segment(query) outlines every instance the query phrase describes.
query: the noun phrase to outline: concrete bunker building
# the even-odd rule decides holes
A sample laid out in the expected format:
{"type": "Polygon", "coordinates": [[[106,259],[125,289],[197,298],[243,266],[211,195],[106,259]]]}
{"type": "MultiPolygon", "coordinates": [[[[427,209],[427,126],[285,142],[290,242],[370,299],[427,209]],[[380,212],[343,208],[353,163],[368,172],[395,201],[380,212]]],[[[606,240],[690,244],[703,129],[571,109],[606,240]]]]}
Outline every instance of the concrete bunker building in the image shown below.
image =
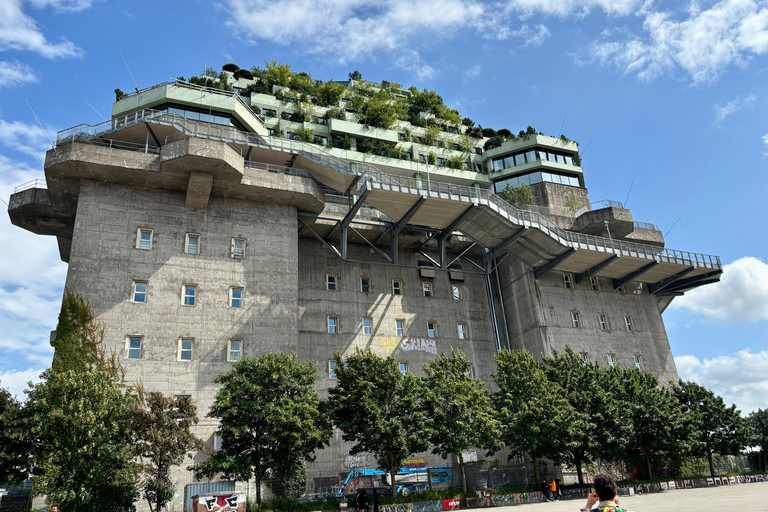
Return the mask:
{"type": "MultiPolygon", "coordinates": [[[[9,200],[11,222],[36,234],[56,236],[62,260],[69,264],[66,286],[82,294],[106,329],[105,344],[119,353],[129,379],[169,395],[191,395],[202,419],[195,433],[213,446],[216,422],[205,418],[217,390],[211,380],[241,357],[288,350],[316,364],[320,394],[334,383],[332,356],[362,347],[397,358],[403,371],[417,372],[440,352],[460,349],[469,357],[474,375],[489,383],[498,349],[525,349],[537,355],[571,347],[586,360],[650,371],[663,382],[678,378],[661,314],[674,298],[698,286],[718,281],[723,268],[718,257],[667,249],[657,226],[636,221],[620,202],[590,203],[576,142],[532,133],[484,151],[485,137],[467,137],[467,126],[445,123],[441,141],[429,140],[426,127],[399,120],[389,129],[368,126],[347,110],[342,119],[326,117],[329,107],[316,107],[306,116],[301,104],[287,100],[278,85],[268,94],[245,91],[257,81],[226,74],[230,90],[202,87],[178,79],[124,96],[114,103],[111,120],[97,125],[79,125],[61,132],[45,161],[45,181],[19,187],[9,200]],[[509,204],[497,195],[508,184],[530,186],[535,204],[509,204]],[[364,150],[384,141],[394,151],[368,155],[364,150]]],[[[355,466],[339,434],[308,468],[309,485],[355,466]]],[[[189,497],[195,485],[190,474],[180,469],[175,477],[189,497]]],[[[388,84],[366,84],[376,90],[387,89],[393,99],[411,94],[388,84]]],[[[334,107],[345,110],[346,98],[334,107]]],[[[348,91],[360,84],[349,80],[348,91]]],[[[181,496],[171,506],[182,507],[181,496]]]]}

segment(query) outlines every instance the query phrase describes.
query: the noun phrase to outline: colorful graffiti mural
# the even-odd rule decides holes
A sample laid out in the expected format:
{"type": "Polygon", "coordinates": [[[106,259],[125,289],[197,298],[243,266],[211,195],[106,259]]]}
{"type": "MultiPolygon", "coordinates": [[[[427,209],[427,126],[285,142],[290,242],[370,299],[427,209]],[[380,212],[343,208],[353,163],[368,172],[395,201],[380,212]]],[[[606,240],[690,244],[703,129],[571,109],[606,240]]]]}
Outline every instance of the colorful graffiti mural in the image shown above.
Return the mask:
{"type": "Polygon", "coordinates": [[[432,338],[414,338],[406,337],[402,338],[394,337],[382,338],[381,343],[382,347],[387,350],[392,351],[399,347],[402,351],[421,351],[437,355],[436,340],[432,338]]]}
{"type": "Polygon", "coordinates": [[[495,506],[504,506],[523,503],[537,503],[546,501],[546,500],[542,492],[533,492],[529,493],[518,493],[496,496],[491,497],[491,503],[495,506]]]}
{"type": "Polygon", "coordinates": [[[241,492],[225,492],[220,493],[201,494],[193,497],[193,508],[194,512],[245,512],[246,508],[246,500],[245,493],[241,492]]]}
{"type": "Polygon", "coordinates": [[[342,494],[347,495],[354,495],[359,488],[366,488],[370,489],[376,486],[383,487],[380,476],[375,480],[375,476],[361,476],[350,478],[346,485],[343,488],[342,494]]]}
{"type": "Polygon", "coordinates": [[[426,464],[425,459],[421,458],[419,459],[408,459],[403,461],[403,467],[409,468],[416,467],[426,467],[426,464]]]}
{"type": "Polygon", "coordinates": [[[425,502],[420,502],[385,505],[380,505],[380,512],[442,512],[443,509],[441,501],[423,501],[425,502]]]}

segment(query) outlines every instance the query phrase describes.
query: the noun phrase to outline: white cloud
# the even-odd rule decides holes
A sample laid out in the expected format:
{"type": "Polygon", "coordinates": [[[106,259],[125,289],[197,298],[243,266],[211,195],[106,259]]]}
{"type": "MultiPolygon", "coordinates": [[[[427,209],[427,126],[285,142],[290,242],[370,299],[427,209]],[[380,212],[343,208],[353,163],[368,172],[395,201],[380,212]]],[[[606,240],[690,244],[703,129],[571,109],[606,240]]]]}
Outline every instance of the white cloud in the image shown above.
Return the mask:
{"type": "Polygon", "coordinates": [[[473,79],[479,77],[481,72],[481,67],[480,65],[476,65],[467,69],[465,73],[465,78],[469,79],[473,79]]]}
{"type": "MultiPolygon", "coordinates": [[[[0,51],[9,50],[24,50],[36,52],[47,58],[70,57],[76,57],[82,55],[82,50],[69,41],[64,40],[56,44],[50,43],[39,29],[35,21],[23,12],[20,0],[5,0],[0,3],[0,51]]],[[[46,2],[50,4],[77,4],[80,2],[46,2]]]]}
{"type": "Polygon", "coordinates": [[[30,4],[37,8],[44,8],[51,7],[58,11],[73,12],[78,12],[90,8],[94,2],[93,0],[30,0],[30,4]]]}
{"type": "Polygon", "coordinates": [[[768,134],[762,136],[762,140],[764,145],[766,146],[766,151],[767,149],[766,155],[768,155],[768,134]]]}
{"type": "Polygon", "coordinates": [[[765,371],[768,366],[768,351],[762,351],[758,353],[752,353],[748,348],[731,355],[726,355],[702,361],[694,355],[685,355],[676,357],[675,361],[679,376],[685,380],[692,380],[721,396],[726,403],[736,405],[744,415],[759,408],[768,409],[768,375],[765,371]]]}
{"type": "Polygon", "coordinates": [[[764,320],[768,319],[768,264],[753,257],[744,257],[724,266],[720,282],[708,285],[686,292],[684,296],[676,298],[671,304],[672,309],[688,309],[701,314],[713,320],[724,322],[738,322],[764,320]]]}
{"type": "Polygon", "coordinates": [[[413,50],[407,50],[400,53],[394,60],[394,64],[402,69],[410,72],[414,74],[417,80],[422,81],[433,78],[435,74],[435,70],[422,59],[417,51],[413,50]]]}
{"type": "MultiPolygon", "coordinates": [[[[28,124],[21,121],[8,122],[0,118],[0,143],[10,149],[19,151],[33,157],[43,162],[46,150],[50,149],[50,144],[45,132],[36,124],[28,124]]],[[[48,128],[51,135],[57,132],[48,128]]],[[[1,159],[0,162],[8,166],[8,161],[3,162],[1,159]]]]}
{"type": "Polygon", "coordinates": [[[381,51],[406,48],[415,40],[425,41],[449,37],[462,28],[476,26],[483,22],[484,7],[474,0],[428,0],[416,2],[401,0],[328,0],[321,2],[310,0],[228,0],[231,24],[248,37],[255,39],[265,39],[279,44],[302,47],[307,53],[331,55],[343,62],[381,51]]]}
{"type": "Polygon", "coordinates": [[[751,95],[746,97],[738,96],[721,107],[718,103],[714,107],[716,120],[720,122],[728,116],[742,109],[750,106],[755,103],[756,99],[755,95],[751,95]]]}
{"type": "Polygon", "coordinates": [[[0,61],[0,87],[13,86],[19,86],[28,83],[38,82],[38,79],[31,68],[27,65],[16,61],[17,62],[0,61]]]}
{"type": "Polygon", "coordinates": [[[733,65],[742,66],[756,54],[765,53],[768,48],[768,7],[756,0],[723,0],[705,10],[687,9],[687,19],[680,21],[667,12],[646,12],[643,27],[646,33],[644,38],[630,35],[627,40],[594,43],[590,52],[593,59],[603,64],[613,64],[625,74],[632,74],[644,81],[650,81],[677,68],[683,69],[691,78],[694,85],[706,84],[715,81],[725,69],[733,65]]]}
{"type": "Polygon", "coordinates": [[[538,12],[549,15],[564,17],[569,15],[586,16],[594,9],[600,9],[610,15],[625,16],[636,12],[646,4],[646,0],[509,0],[506,8],[515,10],[529,16],[538,12]]]}
{"type": "Polygon", "coordinates": [[[541,24],[536,25],[534,29],[529,28],[528,24],[523,24],[520,29],[511,32],[512,36],[524,38],[525,42],[522,46],[526,47],[531,46],[539,46],[552,35],[547,27],[541,24]]]}
{"type": "Polygon", "coordinates": [[[23,392],[27,387],[27,382],[37,383],[41,381],[39,376],[45,369],[29,369],[25,370],[12,370],[5,372],[0,372],[0,387],[7,389],[19,400],[24,401],[26,397],[23,392]]]}

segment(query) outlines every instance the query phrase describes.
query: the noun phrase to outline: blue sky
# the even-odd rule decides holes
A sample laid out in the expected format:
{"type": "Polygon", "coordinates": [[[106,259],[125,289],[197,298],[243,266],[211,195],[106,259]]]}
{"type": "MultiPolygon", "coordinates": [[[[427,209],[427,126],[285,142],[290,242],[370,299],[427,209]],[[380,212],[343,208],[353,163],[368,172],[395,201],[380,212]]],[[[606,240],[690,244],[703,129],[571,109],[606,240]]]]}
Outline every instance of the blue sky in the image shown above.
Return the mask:
{"type": "MultiPolygon", "coordinates": [[[[177,76],[199,75],[206,64],[218,70],[229,61],[247,69],[273,59],[322,79],[345,79],[350,71],[359,70],[365,79],[435,89],[448,104],[483,126],[518,131],[530,125],[550,135],[564,134],[581,143],[586,184],[592,200],[610,199],[625,202],[637,220],[658,224],[667,235],[668,248],[719,255],[726,267],[722,281],[677,298],[663,315],[680,374],[709,387],[745,411],[768,407],[768,286],[766,206],[768,147],[767,94],[768,8],[765,2],[738,0],[675,2],[639,0],[507,0],[493,3],[468,0],[391,1],[379,0],[240,0],[124,3],[93,0],[3,0],[0,4],[0,196],[5,202],[16,185],[43,176],[42,163],[48,142],[26,103],[31,105],[51,139],[59,129],[82,123],[97,123],[110,115],[115,87],[130,91],[135,86],[120,52],[141,89],[177,76]]],[[[40,237],[13,227],[5,215],[0,216],[0,354],[0,384],[17,392],[49,364],[52,354],[46,333],[55,327],[66,270],[53,238],[40,237]]]]}

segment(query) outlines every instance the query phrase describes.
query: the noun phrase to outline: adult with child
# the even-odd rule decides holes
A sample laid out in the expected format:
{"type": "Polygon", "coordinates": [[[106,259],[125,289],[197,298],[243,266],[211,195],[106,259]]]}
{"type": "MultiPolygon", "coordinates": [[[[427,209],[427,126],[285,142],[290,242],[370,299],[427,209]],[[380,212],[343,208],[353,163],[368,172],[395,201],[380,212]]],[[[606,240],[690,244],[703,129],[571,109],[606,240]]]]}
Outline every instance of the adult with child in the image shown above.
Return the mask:
{"type": "Polygon", "coordinates": [[[593,492],[588,496],[586,506],[580,509],[580,512],[630,512],[620,507],[617,493],[617,485],[613,478],[607,475],[596,475],[593,480],[593,492]]]}

